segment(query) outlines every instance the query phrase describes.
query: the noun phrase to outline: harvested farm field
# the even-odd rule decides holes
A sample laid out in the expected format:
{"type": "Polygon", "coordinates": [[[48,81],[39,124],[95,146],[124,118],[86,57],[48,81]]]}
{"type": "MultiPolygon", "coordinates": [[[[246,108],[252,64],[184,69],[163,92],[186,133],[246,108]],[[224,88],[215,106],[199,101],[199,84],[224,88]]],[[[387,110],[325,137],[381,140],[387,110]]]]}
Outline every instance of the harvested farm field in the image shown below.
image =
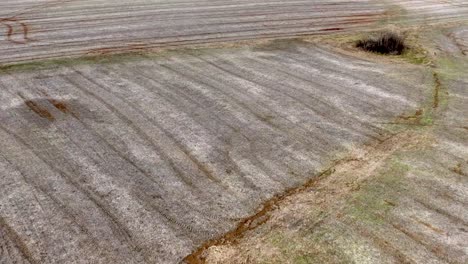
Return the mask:
{"type": "Polygon", "coordinates": [[[467,1],[289,0],[284,1],[166,0],[109,1],[105,0],[4,0],[0,5],[0,263],[220,263],[468,263],[468,5],[467,1]],[[358,41],[375,38],[384,32],[391,32],[405,44],[400,55],[384,55],[356,47],[358,41]]]}

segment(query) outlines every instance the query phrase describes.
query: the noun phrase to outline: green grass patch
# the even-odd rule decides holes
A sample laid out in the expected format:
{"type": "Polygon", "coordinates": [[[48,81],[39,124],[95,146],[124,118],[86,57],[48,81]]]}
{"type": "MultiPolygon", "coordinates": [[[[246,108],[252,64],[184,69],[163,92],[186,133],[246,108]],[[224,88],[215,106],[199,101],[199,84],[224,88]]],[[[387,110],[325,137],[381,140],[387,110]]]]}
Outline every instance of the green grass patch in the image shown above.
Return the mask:
{"type": "Polygon", "coordinates": [[[86,64],[107,64],[112,63],[125,62],[140,59],[146,57],[140,53],[126,53],[124,54],[119,54],[92,56],[86,56],[75,58],[64,58],[32,61],[28,62],[9,65],[0,66],[0,72],[13,72],[22,71],[20,72],[37,70],[56,69],[62,67],[72,66],[86,64]]]}
{"type": "Polygon", "coordinates": [[[431,59],[428,57],[427,52],[422,48],[417,46],[411,45],[400,55],[401,58],[410,63],[419,65],[423,64],[424,65],[431,63],[431,59]]]}
{"type": "Polygon", "coordinates": [[[459,80],[461,76],[462,77],[467,75],[468,73],[468,64],[466,60],[462,58],[448,57],[444,57],[436,59],[436,64],[438,68],[438,73],[440,77],[449,80],[459,80]]]}
{"type": "Polygon", "coordinates": [[[398,199],[397,194],[400,192],[405,192],[406,188],[404,182],[404,177],[411,167],[403,163],[396,157],[389,161],[386,168],[379,175],[379,176],[366,183],[358,192],[354,194],[347,207],[345,212],[354,219],[358,221],[365,222],[366,224],[377,225],[382,224],[386,215],[395,207],[398,199]]]}

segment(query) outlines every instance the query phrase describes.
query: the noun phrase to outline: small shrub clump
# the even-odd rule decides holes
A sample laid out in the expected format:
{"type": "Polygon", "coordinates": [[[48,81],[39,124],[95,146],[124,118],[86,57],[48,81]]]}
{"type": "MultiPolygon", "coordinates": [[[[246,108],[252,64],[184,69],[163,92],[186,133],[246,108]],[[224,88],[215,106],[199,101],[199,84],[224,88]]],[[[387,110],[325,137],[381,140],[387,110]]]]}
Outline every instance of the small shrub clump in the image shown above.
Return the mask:
{"type": "Polygon", "coordinates": [[[364,40],[360,40],[356,43],[356,47],[360,48],[367,51],[372,52],[383,54],[396,55],[401,55],[405,48],[404,38],[396,33],[389,32],[385,32],[380,34],[377,38],[369,38],[364,40]]]}

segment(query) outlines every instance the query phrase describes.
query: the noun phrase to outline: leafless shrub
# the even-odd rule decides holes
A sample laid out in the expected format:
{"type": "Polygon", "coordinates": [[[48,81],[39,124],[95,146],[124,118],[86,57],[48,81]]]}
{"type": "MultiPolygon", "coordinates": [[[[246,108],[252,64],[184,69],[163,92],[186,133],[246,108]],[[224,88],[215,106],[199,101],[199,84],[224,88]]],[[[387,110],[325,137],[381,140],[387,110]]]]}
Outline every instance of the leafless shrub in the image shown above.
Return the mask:
{"type": "Polygon", "coordinates": [[[383,32],[378,37],[370,38],[364,40],[360,40],[356,43],[356,47],[360,48],[367,51],[372,52],[383,54],[398,55],[404,51],[405,47],[404,38],[396,33],[390,32],[383,32]]]}

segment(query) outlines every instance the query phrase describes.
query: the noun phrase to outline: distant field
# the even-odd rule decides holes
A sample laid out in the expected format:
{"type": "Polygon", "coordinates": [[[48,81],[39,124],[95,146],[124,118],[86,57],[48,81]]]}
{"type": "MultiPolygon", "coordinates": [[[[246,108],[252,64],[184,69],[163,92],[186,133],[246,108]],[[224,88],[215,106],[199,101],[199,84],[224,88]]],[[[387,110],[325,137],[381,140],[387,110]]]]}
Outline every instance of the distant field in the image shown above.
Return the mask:
{"type": "Polygon", "coordinates": [[[73,0],[53,1],[9,0],[0,2],[0,64],[8,64],[40,59],[120,52],[147,50],[160,47],[263,38],[272,38],[313,34],[327,34],[365,28],[372,25],[373,29],[387,20],[421,24],[459,21],[468,16],[468,3],[462,0],[454,1],[374,1],[362,0],[352,1],[330,0],[293,0],[273,1],[269,0],[205,1],[189,1],[125,0],[119,1],[97,0],[73,0]]]}

